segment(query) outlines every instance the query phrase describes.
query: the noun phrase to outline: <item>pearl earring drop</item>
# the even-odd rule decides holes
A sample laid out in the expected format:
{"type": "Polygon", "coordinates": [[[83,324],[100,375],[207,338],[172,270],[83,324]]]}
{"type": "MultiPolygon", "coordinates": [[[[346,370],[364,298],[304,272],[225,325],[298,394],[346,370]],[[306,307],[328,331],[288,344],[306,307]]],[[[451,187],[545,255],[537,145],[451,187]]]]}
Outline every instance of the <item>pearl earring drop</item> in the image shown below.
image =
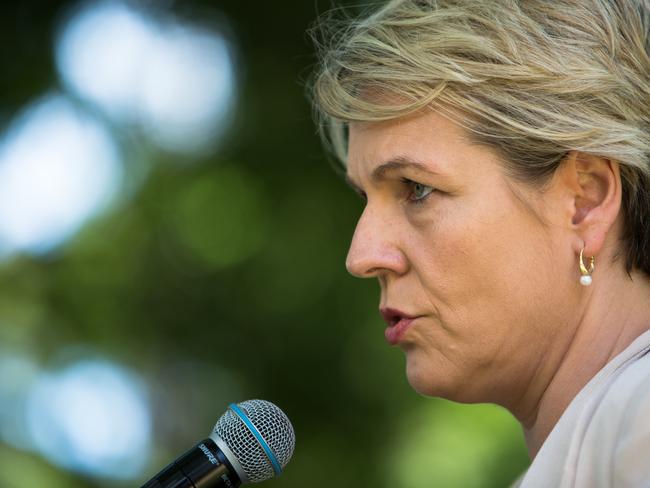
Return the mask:
{"type": "Polygon", "coordinates": [[[580,283],[584,286],[590,286],[593,280],[591,274],[593,273],[595,264],[595,258],[592,256],[589,260],[589,267],[587,268],[584,263],[583,259],[583,255],[584,247],[580,252],[579,261],[579,266],[581,274],[580,283]]]}

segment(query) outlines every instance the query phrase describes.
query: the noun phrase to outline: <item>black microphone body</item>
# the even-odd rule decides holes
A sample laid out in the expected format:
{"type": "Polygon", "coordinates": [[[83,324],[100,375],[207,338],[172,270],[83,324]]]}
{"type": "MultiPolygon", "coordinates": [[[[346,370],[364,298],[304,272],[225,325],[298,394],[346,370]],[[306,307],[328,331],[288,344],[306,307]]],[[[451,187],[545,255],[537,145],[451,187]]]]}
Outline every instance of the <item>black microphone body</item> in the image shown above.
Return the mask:
{"type": "Polygon", "coordinates": [[[205,439],[171,463],[141,488],[236,488],[240,486],[241,482],[230,462],[212,439],[205,439]]]}

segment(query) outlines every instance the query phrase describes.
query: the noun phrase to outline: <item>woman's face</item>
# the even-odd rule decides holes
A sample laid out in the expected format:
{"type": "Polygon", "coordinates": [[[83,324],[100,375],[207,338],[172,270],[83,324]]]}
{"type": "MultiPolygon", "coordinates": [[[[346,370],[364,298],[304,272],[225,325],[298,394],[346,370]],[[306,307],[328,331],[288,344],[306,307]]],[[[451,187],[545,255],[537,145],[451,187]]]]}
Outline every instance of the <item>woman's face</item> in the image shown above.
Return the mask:
{"type": "Polygon", "coordinates": [[[564,318],[571,317],[571,295],[576,293],[575,255],[569,244],[569,226],[562,220],[570,212],[555,205],[553,183],[544,193],[506,177],[500,159],[492,149],[470,142],[464,129],[432,111],[393,121],[351,124],[348,159],[348,180],[368,200],[356,228],[346,263],[349,271],[358,277],[377,277],[381,286],[380,308],[389,323],[385,338],[405,351],[409,383],[420,393],[469,402],[490,401],[512,407],[524,394],[535,375],[560,353],[556,344],[567,344],[574,325],[564,318]]]}

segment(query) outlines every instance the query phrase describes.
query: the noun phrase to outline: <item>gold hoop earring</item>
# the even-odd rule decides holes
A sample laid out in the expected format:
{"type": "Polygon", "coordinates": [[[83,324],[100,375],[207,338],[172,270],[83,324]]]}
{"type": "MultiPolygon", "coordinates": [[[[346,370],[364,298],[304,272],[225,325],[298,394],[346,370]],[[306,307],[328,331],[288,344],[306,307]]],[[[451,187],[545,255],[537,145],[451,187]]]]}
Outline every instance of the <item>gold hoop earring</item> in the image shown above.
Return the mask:
{"type": "Polygon", "coordinates": [[[584,286],[590,286],[593,280],[591,274],[593,273],[595,264],[595,257],[593,256],[589,258],[589,267],[587,268],[584,263],[583,258],[584,247],[580,252],[579,259],[579,266],[581,274],[580,283],[584,286]]]}

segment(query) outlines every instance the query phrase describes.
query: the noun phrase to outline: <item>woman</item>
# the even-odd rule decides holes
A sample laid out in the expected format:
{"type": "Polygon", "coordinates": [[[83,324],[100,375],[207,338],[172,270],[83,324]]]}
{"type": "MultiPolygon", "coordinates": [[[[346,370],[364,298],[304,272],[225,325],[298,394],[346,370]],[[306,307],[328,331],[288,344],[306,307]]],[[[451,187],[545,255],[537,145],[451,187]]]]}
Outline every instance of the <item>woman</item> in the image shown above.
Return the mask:
{"type": "Polygon", "coordinates": [[[386,340],[405,351],[408,381],[418,392],[462,402],[492,402],[506,407],[522,425],[533,464],[520,481],[520,487],[650,487],[650,315],[650,15],[645,0],[393,0],[367,17],[345,23],[321,49],[321,65],[314,82],[314,99],[327,139],[345,162],[348,182],[366,201],[347,258],[348,271],[359,277],[377,278],[381,286],[380,311],[387,323],[386,340]]]}

